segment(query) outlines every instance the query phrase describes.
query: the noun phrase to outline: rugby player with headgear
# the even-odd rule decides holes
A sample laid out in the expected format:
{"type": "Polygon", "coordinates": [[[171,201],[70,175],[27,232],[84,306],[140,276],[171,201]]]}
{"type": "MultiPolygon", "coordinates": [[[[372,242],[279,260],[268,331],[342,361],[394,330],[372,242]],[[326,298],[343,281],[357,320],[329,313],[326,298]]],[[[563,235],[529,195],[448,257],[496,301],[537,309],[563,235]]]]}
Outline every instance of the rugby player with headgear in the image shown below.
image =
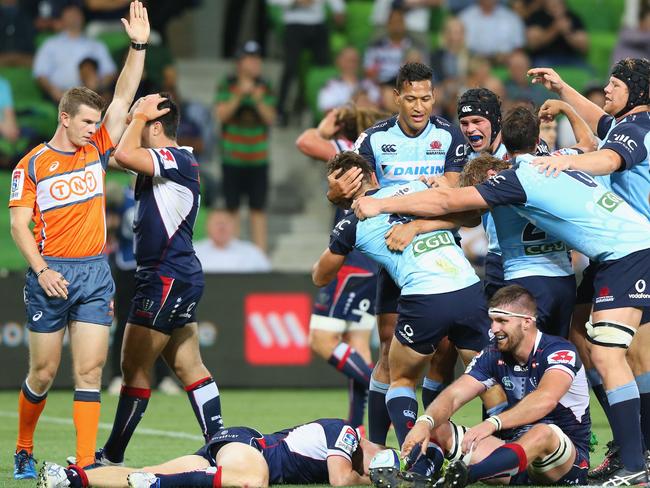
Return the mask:
{"type": "MultiPolygon", "coordinates": [[[[613,65],[609,82],[605,88],[605,106],[601,108],[591,102],[561,79],[556,72],[548,68],[536,68],[529,71],[534,83],[539,83],[557,93],[583,117],[601,140],[598,150],[589,154],[563,156],[556,158],[539,158],[533,162],[548,174],[568,169],[583,171],[607,185],[639,212],[650,220],[650,205],[648,201],[650,190],[650,139],[646,136],[650,130],[650,62],[646,59],[626,58],[613,65]]],[[[591,265],[587,269],[578,291],[577,302],[573,325],[577,332],[572,335],[583,357],[591,385],[610,422],[614,436],[603,464],[589,474],[595,480],[605,480],[623,465],[638,467],[641,460],[637,454],[621,449],[621,436],[627,421],[618,414],[613,415],[611,404],[633,403],[635,412],[640,408],[642,433],[646,447],[650,447],[650,355],[646,352],[650,341],[650,329],[646,326],[639,329],[627,355],[632,371],[624,373],[631,381],[633,373],[635,381],[627,384],[628,391],[624,401],[609,385],[603,385],[603,380],[586,356],[586,340],[593,341],[586,333],[584,325],[588,318],[591,297],[594,293],[593,275],[595,267],[591,265]]],[[[634,293],[644,294],[645,282],[639,283],[634,293]]],[[[641,325],[650,322],[650,315],[646,311],[641,318],[641,325]]]]}

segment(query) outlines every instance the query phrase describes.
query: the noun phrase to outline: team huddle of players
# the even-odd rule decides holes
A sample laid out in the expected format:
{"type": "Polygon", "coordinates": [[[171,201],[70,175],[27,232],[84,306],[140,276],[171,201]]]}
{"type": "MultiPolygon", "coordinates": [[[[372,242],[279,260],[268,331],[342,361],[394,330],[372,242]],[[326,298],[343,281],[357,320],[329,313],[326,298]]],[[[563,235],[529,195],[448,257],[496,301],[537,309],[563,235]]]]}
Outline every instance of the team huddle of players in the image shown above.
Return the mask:
{"type": "Polygon", "coordinates": [[[548,101],[538,115],[520,106],[502,117],[499,99],[486,88],[469,89],[458,101],[459,128],[432,114],[435,98],[430,67],[409,62],[400,69],[395,92],[400,112],[392,118],[350,107],[335,110],[297,142],[302,151],[328,161],[329,199],[349,211],[339,213],[328,247],[313,268],[313,283],[323,287],[311,322],[311,343],[315,350],[350,379],[350,418],[321,419],[266,435],[248,427],[223,427],[218,387],[201,361],[195,312],[203,291],[203,275],[192,246],[192,231],[199,204],[199,168],[190,148],[177,145],[178,107],[166,94],[152,94],[132,103],[143,69],[149,31],[146,7],[134,0],[124,26],[132,44],[105,115],[102,99],[89,89],[75,88],[65,93],[59,107],[59,124],[52,139],[30,151],[13,171],[10,206],[12,236],[30,266],[24,287],[30,350],[30,370],[19,395],[19,427],[14,463],[15,479],[34,479],[44,488],[100,486],[165,487],[262,486],[285,483],[374,484],[381,487],[442,485],[457,488],[476,481],[523,484],[586,484],[590,427],[587,379],[607,414],[614,438],[605,462],[591,473],[591,481],[608,486],[648,483],[646,446],[650,445],[650,360],[644,352],[650,279],[649,61],[629,58],[614,65],[603,108],[592,105],[548,68],[531,69],[533,80],[558,93],[562,101],[548,101]],[[136,173],[136,286],[122,348],[123,384],[111,434],[102,448],[96,451],[102,367],[107,355],[114,286],[105,257],[104,178],[109,165],[136,173]],[[139,470],[123,467],[125,450],[147,407],[151,391],[151,368],[162,355],[183,384],[207,444],[194,454],[139,470]],[[73,416],[77,437],[76,457],[67,468],[47,462],[36,475],[33,435],[58,368],[65,329],[70,335],[75,385],[73,416]],[[458,228],[482,222],[490,239],[485,279],[482,284],[459,246],[458,228]],[[567,115],[577,136],[578,145],[551,154],[539,136],[539,120],[561,112],[567,115]],[[449,420],[460,407],[478,395],[484,403],[486,420],[468,430],[449,420]],[[383,444],[392,423],[406,464],[403,470],[383,444]],[[577,291],[570,258],[577,251],[591,260],[577,291]],[[381,343],[381,355],[373,368],[368,347],[375,312],[381,343]],[[416,383],[425,369],[422,416],[417,415],[416,383]],[[452,383],[457,354],[467,364],[466,373],[452,383]],[[368,440],[363,436],[362,419],[368,402],[368,440]],[[452,459],[443,479],[437,481],[445,457],[452,459]]]}

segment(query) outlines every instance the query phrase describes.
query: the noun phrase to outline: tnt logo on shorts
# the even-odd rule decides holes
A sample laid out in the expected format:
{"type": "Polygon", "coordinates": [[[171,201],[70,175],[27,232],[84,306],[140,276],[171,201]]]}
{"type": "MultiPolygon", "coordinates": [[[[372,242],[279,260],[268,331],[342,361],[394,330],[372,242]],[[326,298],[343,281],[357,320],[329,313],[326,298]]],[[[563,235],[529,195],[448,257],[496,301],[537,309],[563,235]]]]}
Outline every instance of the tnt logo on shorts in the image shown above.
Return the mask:
{"type": "Polygon", "coordinates": [[[308,344],[309,321],[311,312],[311,296],[305,293],[265,293],[263,294],[249,294],[245,299],[244,305],[245,321],[245,360],[252,365],[307,365],[311,359],[311,351],[308,344]]]}

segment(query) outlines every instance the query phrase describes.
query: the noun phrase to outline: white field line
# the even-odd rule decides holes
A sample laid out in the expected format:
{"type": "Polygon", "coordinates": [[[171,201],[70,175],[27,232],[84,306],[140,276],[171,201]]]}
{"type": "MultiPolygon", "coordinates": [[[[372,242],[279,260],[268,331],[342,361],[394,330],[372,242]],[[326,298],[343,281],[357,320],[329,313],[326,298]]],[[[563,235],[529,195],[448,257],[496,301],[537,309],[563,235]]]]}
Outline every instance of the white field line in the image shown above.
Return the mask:
{"type": "MultiPolygon", "coordinates": [[[[186,439],[204,442],[203,436],[190,434],[185,432],[159,430],[157,429],[143,428],[141,427],[136,429],[135,434],[173,438],[180,439],[186,439]]],[[[50,424],[72,426],[73,422],[72,419],[47,416],[48,415],[43,415],[39,418],[39,422],[49,423],[50,424]]],[[[16,412],[0,411],[0,417],[17,419],[18,415],[16,412]]],[[[112,428],[112,424],[104,423],[99,423],[99,429],[110,431],[112,428]]]]}

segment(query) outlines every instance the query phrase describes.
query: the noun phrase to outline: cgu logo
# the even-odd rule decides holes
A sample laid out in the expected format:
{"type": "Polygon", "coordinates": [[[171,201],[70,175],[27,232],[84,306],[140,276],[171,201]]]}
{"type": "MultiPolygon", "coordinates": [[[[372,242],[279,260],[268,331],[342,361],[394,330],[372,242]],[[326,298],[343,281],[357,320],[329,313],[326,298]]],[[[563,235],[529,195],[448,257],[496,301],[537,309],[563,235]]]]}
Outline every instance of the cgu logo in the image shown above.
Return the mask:
{"type": "Polygon", "coordinates": [[[98,183],[94,174],[90,171],[86,171],[83,176],[75,176],[69,179],[60,179],[51,184],[50,189],[50,194],[55,200],[60,201],[66,200],[72,195],[81,196],[95,191],[98,183]]]}
{"type": "Polygon", "coordinates": [[[566,245],[562,242],[558,241],[557,242],[535,245],[529,245],[524,247],[525,255],[531,256],[536,255],[544,254],[563,251],[567,251],[566,245]]]}
{"type": "Polygon", "coordinates": [[[597,204],[609,212],[613,212],[623,201],[621,197],[610,191],[607,191],[597,202],[597,204]]]}
{"type": "Polygon", "coordinates": [[[413,252],[415,257],[420,256],[420,255],[439,248],[443,246],[448,246],[454,244],[454,243],[448,232],[441,232],[422,239],[418,240],[413,243],[413,252]]]}

